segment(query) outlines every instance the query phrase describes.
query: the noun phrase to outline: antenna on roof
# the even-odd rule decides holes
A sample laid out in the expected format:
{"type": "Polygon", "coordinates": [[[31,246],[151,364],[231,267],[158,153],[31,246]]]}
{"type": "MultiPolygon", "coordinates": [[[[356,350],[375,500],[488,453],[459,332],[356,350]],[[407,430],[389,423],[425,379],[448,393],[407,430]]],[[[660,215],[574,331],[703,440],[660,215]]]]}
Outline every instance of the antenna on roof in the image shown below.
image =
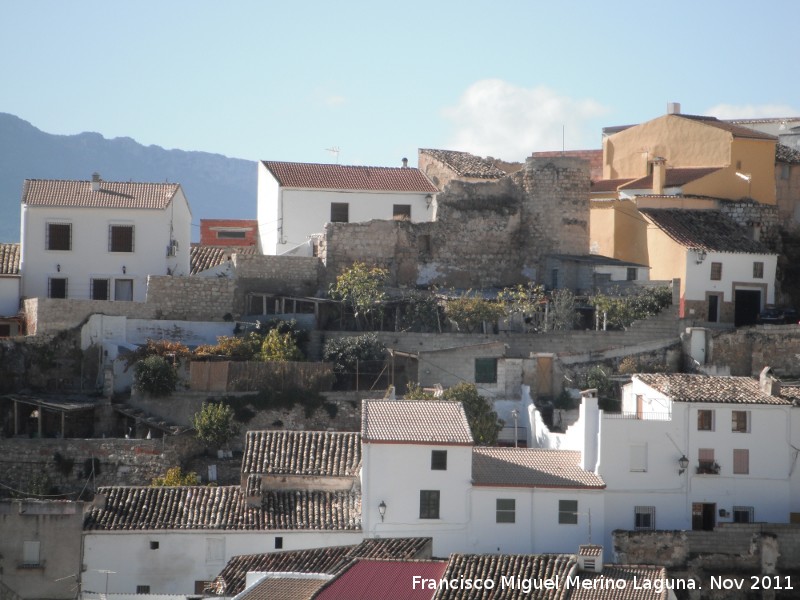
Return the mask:
{"type": "Polygon", "coordinates": [[[336,164],[340,163],[339,162],[340,147],[338,146],[333,146],[325,150],[335,155],[336,159],[336,164]]]}

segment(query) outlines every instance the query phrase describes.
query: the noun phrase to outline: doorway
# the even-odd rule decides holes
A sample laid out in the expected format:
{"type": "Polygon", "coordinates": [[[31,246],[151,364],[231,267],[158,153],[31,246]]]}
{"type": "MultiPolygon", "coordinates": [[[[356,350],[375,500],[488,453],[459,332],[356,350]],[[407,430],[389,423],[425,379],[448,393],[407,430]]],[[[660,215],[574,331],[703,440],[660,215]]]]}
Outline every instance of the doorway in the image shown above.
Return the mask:
{"type": "Polygon", "coordinates": [[[758,315],[761,309],[761,290],[752,290],[738,289],[734,291],[735,313],[735,326],[739,326],[755,324],[758,315]]]}
{"type": "Polygon", "coordinates": [[[708,310],[707,321],[714,323],[719,322],[719,316],[720,296],[717,294],[708,294],[708,310]]]}
{"type": "Polygon", "coordinates": [[[692,503],[692,529],[694,530],[713,531],[716,523],[716,503],[692,503]]]}

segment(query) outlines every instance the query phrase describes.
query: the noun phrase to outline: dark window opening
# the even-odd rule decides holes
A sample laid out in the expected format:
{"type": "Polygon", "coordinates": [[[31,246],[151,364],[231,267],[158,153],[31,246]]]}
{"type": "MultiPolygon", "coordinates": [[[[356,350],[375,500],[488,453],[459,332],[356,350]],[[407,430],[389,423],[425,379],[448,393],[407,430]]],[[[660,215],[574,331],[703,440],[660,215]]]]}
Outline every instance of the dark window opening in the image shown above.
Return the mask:
{"type": "Polygon", "coordinates": [[[217,231],[217,239],[243,239],[247,236],[245,231],[217,231]]]}
{"type": "Polygon", "coordinates": [[[336,222],[349,223],[349,203],[331,203],[331,211],[330,222],[336,222]]]}
{"type": "Polygon", "coordinates": [[[108,279],[91,279],[91,299],[96,300],[109,300],[109,295],[110,283],[108,279]]]}
{"type": "Polygon", "coordinates": [[[515,499],[498,499],[496,501],[496,523],[515,523],[515,499]]]}
{"type": "Polygon", "coordinates": [[[109,252],[134,252],[134,226],[130,225],[109,225],[109,252]]]}
{"type": "Polygon", "coordinates": [[[49,278],[48,283],[48,298],[67,298],[68,286],[66,278],[49,278]]]}
{"type": "Polygon", "coordinates": [[[578,500],[559,500],[558,524],[578,524],[578,500]]]}
{"type": "Polygon", "coordinates": [[[447,450],[433,450],[431,454],[431,470],[447,470],[447,450]]]}
{"type": "Polygon", "coordinates": [[[440,519],[440,490],[420,490],[420,519],[440,519]]]}
{"type": "Polygon", "coordinates": [[[718,262],[711,262],[711,270],[710,279],[715,281],[721,280],[722,270],[722,263],[718,262]]]}
{"type": "Polygon", "coordinates": [[[46,246],[47,250],[71,250],[71,224],[57,223],[48,223],[46,233],[46,246]]]}
{"type": "Polygon", "coordinates": [[[399,204],[395,204],[393,207],[393,220],[400,220],[409,221],[411,218],[411,205],[399,204]]]}
{"type": "Polygon", "coordinates": [[[276,536],[274,542],[274,548],[277,549],[282,549],[283,547],[283,537],[281,536],[276,536]]]}
{"type": "Polygon", "coordinates": [[[475,358],[475,383],[497,383],[497,358],[475,358]]]}

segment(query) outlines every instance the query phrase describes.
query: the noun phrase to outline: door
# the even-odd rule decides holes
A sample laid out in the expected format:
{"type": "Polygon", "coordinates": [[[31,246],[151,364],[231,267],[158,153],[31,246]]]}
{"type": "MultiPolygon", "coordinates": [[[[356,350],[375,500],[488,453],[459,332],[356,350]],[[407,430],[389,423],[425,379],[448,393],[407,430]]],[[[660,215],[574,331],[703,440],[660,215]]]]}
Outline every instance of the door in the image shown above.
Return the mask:
{"type": "Polygon", "coordinates": [[[115,279],[115,301],[133,301],[133,279],[115,279]]]}
{"type": "Polygon", "coordinates": [[[761,308],[761,290],[742,290],[738,289],[734,291],[735,313],[735,325],[738,326],[755,324],[757,316],[761,308]]]}
{"type": "Polygon", "coordinates": [[[719,321],[719,295],[713,294],[708,296],[708,315],[707,320],[714,323],[719,321]]]}
{"type": "Polygon", "coordinates": [[[716,523],[716,503],[692,503],[692,529],[696,530],[713,531],[716,523]]]}

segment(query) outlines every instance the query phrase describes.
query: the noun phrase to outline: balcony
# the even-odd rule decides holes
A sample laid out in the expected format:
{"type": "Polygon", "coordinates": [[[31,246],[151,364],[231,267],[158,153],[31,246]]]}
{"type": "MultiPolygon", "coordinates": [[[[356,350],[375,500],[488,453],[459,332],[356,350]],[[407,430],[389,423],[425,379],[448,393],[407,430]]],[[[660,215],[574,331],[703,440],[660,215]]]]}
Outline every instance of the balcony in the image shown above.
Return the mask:
{"type": "Polygon", "coordinates": [[[718,475],[720,471],[720,465],[714,461],[699,461],[698,465],[696,468],[696,474],[701,475],[718,475]]]}
{"type": "Polygon", "coordinates": [[[628,412],[612,413],[604,412],[603,414],[604,418],[611,419],[639,420],[658,421],[670,421],[672,420],[670,412],[628,412]]]}

